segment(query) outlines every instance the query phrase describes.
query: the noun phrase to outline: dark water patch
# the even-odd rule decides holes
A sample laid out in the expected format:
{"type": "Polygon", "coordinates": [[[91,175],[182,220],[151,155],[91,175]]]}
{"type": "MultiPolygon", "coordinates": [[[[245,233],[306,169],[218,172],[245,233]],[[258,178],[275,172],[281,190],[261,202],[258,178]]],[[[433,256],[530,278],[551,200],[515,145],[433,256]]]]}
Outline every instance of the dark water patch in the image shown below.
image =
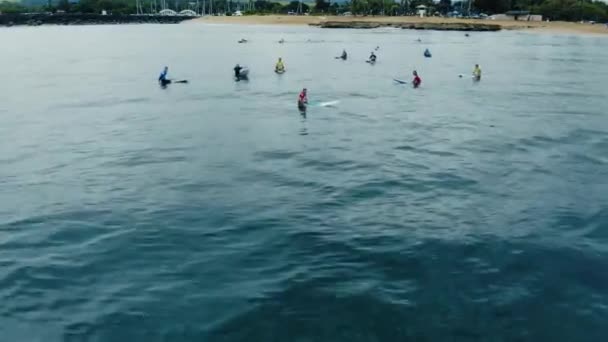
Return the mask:
{"type": "Polygon", "coordinates": [[[352,160],[332,160],[326,159],[312,158],[298,157],[298,164],[302,167],[307,168],[311,168],[321,172],[325,171],[330,172],[345,172],[352,171],[363,172],[366,170],[370,170],[378,167],[378,165],[373,164],[360,161],[352,160]]]}
{"type": "Polygon", "coordinates": [[[584,249],[589,247],[585,242],[584,237],[592,238],[597,242],[604,242],[608,236],[608,226],[604,224],[608,218],[608,209],[602,208],[590,215],[583,215],[573,209],[563,209],[558,211],[552,215],[552,228],[563,233],[563,238],[571,240],[572,248],[579,248],[584,249]]]}
{"type": "Polygon", "coordinates": [[[418,148],[410,145],[401,145],[403,146],[399,146],[395,147],[395,149],[405,151],[418,151],[418,148]]]}
{"type": "Polygon", "coordinates": [[[269,161],[280,160],[291,159],[299,154],[297,152],[289,151],[274,150],[276,151],[260,151],[255,153],[254,156],[255,160],[262,161],[269,161]]]}
{"type": "Polygon", "coordinates": [[[276,186],[287,186],[297,188],[315,188],[323,185],[319,181],[312,179],[305,180],[293,177],[287,174],[260,169],[250,169],[245,172],[240,174],[236,179],[240,181],[249,182],[253,181],[270,183],[276,186]]]}
{"type": "Polygon", "coordinates": [[[587,154],[576,153],[571,155],[572,161],[572,162],[590,164],[599,166],[603,165],[608,164],[608,155],[605,155],[605,159],[587,154]]]}
{"type": "Polygon", "coordinates": [[[118,167],[131,167],[144,166],[150,164],[170,164],[188,161],[187,155],[175,155],[177,150],[182,153],[186,151],[179,149],[172,151],[164,151],[161,149],[157,151],[153,149],[143,149],[141,150],[136,150],[126,151],[118,156],[113,156],[112,160],[104,161],[99,167],[109,168],[118,167]]]}
{"type": "Polygon", "coordinates": [[[376,99],[378,96],[370,94],[371,93],[352,92],[348,93],[345,93],[346,97],[355,98],[372,99],[376,99]]]}
{"type": "Polygon", "coordinates": [[[449,172],[438,172],[430,174],[430,177],[432,177],[424,182],[430,188],[443,189],[444,191],[457,190],[468,190],[472,193],[476,192],[474,188],[478,185],[478,181],[455,173],[449,172]]]}
{"type": "Polygon", "coordinates": [[[397,188],[404,186],[405,184],[398,180],[394,180],[386,179],[386,180],[366,182],[344,189],[341,193],[336,196],[335,200],[351,204],[360,201],[364,201],[381,196],[394,187],[397,188]]]}
{"type": "Polygon", "coordinates": [[[442,157],[454,157],[459,155],[455,153],[450,151],[442,151],[427,149],[419,147],[415,147],[410,145],[403,145],[395,147],[396,150],[405,151],[410,151],[422,154],[434,155],[442,157]]]}

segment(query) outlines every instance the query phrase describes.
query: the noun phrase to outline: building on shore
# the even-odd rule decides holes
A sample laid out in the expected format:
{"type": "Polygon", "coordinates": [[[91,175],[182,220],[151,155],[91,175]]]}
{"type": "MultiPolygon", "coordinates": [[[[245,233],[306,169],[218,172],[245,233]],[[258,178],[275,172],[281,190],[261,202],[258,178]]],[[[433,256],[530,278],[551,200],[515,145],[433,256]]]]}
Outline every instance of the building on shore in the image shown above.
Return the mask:
{"type": "Polygon", "coordinates": [[[427,14],[427,6],[424,5],[420,5],[416,7],[416,12],[421,18],[426,16],[427,14]]]}
{"type": "Polygon", "coordinates": [[[542,15],[531,14],[529,11],[510,11],[503,14],[499,14],[491,16],[491,19],[496,20],[502,20],[527,21],[541,22],[543,19],[542,15]]]}

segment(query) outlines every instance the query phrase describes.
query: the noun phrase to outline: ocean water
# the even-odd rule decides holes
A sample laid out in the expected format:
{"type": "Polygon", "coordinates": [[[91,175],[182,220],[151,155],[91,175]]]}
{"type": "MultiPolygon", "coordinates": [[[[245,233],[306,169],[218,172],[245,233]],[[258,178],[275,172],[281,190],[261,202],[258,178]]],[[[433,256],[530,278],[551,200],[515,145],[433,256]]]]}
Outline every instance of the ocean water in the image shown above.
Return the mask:
{"type": "Polygon", "coordinates": [[[327,30],[305,27],[267,27],[186,24],[176,25],[49,27],[0,29],[2,77],[0,108],[0,341],[324,341],[605,341],[608,337],[608,203],[608,38],[519,32],[473,33],[382,30],[327,30]],[[307,86],[311,101],[341,101],[331,108],[310,106],[304,116],[296,108],[297,93],[307,86]],[[165,64],[174,78],[191,81],[161,89],[155,80],[165,64]],[[415,68],[424,80],[421,89],[393,83],[392,78],[409,78],[415,68]],[[251,67],[250,81],[235,82],[231,75],[236,62],[251,67]],[[476,62],[483,68],[483,81],[474,83],[467,77],[476,62]],[[288,73],[277,77],[272,71],[277,56],[284,59],[288,73]],[[363,63],[374,47],[379,46],[377,65],[363,63]],[[333,59],[345,48],[351,56],[346,63],[333,59]],[[422,58],[423,49],[430,48],[434,58],[422,58]]]}

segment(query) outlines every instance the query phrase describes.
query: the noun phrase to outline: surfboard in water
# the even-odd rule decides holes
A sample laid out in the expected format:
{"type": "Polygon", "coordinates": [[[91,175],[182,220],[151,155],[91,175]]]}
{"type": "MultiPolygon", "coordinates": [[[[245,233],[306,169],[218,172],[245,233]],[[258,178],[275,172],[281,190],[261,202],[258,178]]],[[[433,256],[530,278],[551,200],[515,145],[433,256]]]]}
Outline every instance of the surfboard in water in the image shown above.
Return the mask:
{"type": "Polygon", "coordinates": [[[331,107],[336,105],[340,103],[340,101],[338,100],[333,100],[333,101],[315,102],[310,102],[309,105],[317,107],[331,107]]]}
{"type": "Polygon", "coordinates": [[[408,83],[408,81],[397,79],[392,79],[399,84],[404,84],[408,83]]]}

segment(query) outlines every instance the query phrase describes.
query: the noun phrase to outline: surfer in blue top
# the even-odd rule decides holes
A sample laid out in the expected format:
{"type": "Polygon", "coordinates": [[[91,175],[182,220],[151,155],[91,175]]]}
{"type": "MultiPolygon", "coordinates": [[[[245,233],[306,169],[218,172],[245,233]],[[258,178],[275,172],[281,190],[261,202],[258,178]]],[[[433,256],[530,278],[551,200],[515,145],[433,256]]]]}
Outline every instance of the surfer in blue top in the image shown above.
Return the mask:
{"type": "Polygon", "coordinates": [[[168,80],[167,77],[168,72],[168,68],[169,67],[165,66],[158,79],[158,81],[161,85],[165,86],[164,85],[171,83],[171,80],[168,80]]]}

